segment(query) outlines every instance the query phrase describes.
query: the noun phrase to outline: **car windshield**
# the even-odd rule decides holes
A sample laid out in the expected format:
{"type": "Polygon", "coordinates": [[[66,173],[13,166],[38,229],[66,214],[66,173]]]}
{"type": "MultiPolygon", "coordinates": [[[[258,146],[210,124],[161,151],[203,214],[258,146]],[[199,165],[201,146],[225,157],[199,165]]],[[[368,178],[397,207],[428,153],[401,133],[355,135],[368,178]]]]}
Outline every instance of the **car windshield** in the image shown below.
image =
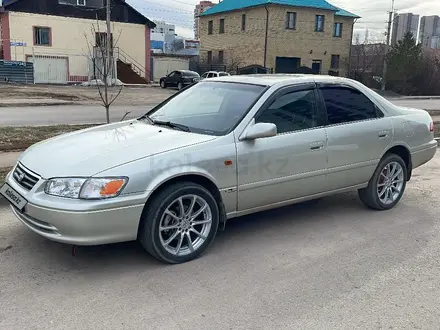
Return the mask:
{"type": "Polygon", "coordinates": [[[213,135],[224,135],[239,122],[242,117],[259,98],[265,90],[265,86],[249,84],[222,82],[206,82],[204,81],[186,89],[168,100],[165,104],[154,109],[148,113],[149,117],[153,120],[164,122],[170,122],[187,126],[192,132],[213,135]]]}

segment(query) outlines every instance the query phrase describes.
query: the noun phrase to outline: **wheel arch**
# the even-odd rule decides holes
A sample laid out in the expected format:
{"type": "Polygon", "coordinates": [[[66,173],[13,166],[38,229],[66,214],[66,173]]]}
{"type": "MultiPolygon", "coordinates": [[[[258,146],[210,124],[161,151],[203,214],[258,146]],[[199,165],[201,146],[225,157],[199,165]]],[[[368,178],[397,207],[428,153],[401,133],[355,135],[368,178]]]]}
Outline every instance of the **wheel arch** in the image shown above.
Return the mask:
{"type": "Polygon", "coordinates": [[[411,154],[408,147],[407,147],[402,144],[398,144],[393,146],[392,146],[388,149],[386,151],[382,157],[382,159],[385,155],[390,154],[395,154],[402,158],[407,168],[407,181],[410,181],[412,173],[412,163],[411,154]]]}
{"type": "MultiPolygon", "coordinates": [[[[181,182],[190,182],[198,184],[208,190],[213,196],[216,201],[219,208],[219,217],[221,228],[224,228],[227,219],[222,197],[219,189],[215,182],[210,178],[205,175],[198,173],[185,173],[187,174],[176,175],[163,180],[160,182],[153,188],[148,196],[142,212],[141,219],[144,217],[144,213],[148,211],[149,205],[154,198],[164,189],[174,184],[181,182]]],[[[140,223],[139,226],[140,229],[140,223]]]]}

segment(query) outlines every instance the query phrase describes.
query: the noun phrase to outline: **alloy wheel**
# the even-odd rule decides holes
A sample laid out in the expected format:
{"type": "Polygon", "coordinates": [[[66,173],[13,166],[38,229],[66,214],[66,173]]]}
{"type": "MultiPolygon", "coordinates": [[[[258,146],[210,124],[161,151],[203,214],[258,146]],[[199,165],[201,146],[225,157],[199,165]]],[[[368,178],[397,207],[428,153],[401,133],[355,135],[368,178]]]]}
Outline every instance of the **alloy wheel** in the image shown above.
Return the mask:
{"type": "Polygon", "coordinates": [[[386,164],[380,173],[377,184],[377,194],[381,202],[386,205],[394,203],[401,195],[403,190],[405,177],[404,176],[404,171],[401,165],[397,162],[391,162],[386,164]]]}
{"type": "Polygon", "coordinates": [[[189,194],[177,198],[170,203],[165,210],[160,220],[159,227],[159,236],[162,246],[166,251],[175,256],[183,256],[191,254],[198,250],[207,239],[211,230],[212,222],[212,211],[209,205],[205,199],[197,195],[189,194]]]}

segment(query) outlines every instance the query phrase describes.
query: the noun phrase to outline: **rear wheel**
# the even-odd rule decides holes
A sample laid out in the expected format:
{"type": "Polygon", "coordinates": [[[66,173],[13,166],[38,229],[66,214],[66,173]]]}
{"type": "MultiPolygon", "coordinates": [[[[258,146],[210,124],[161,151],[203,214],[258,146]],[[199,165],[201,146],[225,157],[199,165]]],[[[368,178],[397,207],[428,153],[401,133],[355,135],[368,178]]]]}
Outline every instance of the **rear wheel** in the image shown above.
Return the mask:
{"type": "Polygon", "coordinates": [[[178,86],[178,90],[181,90],[183,88],[183,84],[180,82],[179,81],[177,88],[178,86]]]}
{"type": "Polygon", "coordinates": [[[393,154],[388,154],[380,162],[367,187],[358,191],[360,199],[367,207],[378,210],[387,210],[393,208],[400,200],[403,195],[406,186],[407,168],[406,164],[400,156],[393,154]]]}
{"type": "Polygon", "coordinates": [[[187,182],[172,185],[165,188],[154,198],[143,216],[139,232],[139,239],[146,251],[161,261],[173,264],[187,262],[200,256],[214,240],[219,224],[219,210],[215,199],[207,189],[195,183],[187,182]]]}

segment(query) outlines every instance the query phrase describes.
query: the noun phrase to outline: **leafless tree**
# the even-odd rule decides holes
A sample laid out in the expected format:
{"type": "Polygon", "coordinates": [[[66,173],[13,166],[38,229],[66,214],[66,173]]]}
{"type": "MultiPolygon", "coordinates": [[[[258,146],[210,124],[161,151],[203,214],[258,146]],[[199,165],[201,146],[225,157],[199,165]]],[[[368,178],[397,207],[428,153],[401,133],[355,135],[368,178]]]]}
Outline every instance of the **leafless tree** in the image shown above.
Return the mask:
{"type": "Polygon", "coordinates": [[[385,44],[374,41],[376,40],[371,40],[369,36],[368,30],[366,30],[364,39],[361,43],[359,34],[355,34],[355,42],[351,47],[351,56],[348,60],[347,58],[348,76],[370,86],[375,76],[380,76],[382,71],[383,61],[385,54],[385,44]]]}
{"type": "MultiPolygon", "coordinates": [[[[110,107],[122,92],[123,88],[122,84],[118,86],[116,79],[116,48],[118,42],[122,31],[119,31],[115,42],[113,39],[113,33],[110,34],[110,38],[108,38],[106,32],[101,32],[99,19],[97,17],[96,24],[92,24],[91,29],[92,37],[96,40],[88,40],[87,33],[85,36],[88,46],[88,53],[89,60],[92,64],[93,68],[93,82],[97,87],[102,104],[106,111],[106,119],[107,123],[110,123],[110,107]],[[107,47],[108,40],[110,40],[110,47],[107,47]]],[[[126,113],[123,118],[128,114],[126,113]]]]}

